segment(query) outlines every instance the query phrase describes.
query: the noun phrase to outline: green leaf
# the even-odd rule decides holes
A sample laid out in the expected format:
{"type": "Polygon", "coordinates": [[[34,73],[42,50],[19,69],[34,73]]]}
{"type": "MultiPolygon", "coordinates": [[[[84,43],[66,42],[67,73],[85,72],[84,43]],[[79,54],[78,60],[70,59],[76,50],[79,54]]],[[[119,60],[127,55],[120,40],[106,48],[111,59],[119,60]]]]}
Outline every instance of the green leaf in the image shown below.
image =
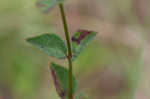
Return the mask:
{"type": "Polygon", "coordinates": [[[39,8],[44,12],[49,12],[52,7],[59,3],[61,3],[65,1],[63,0],[38,0],[36,4],[38,8],[39,8]]]}
{"type": "MultiPolygon", "coordinates": [[[[63,98],[67,99],[67,97],[69,93],[69,71],[65,68],[57,64],[53,63],[51,63],[51,67],[50,68],[51,72],[54,82],[56,89],[56,90],[58,94],[61,98],[61,99],[65,99],[63,98]]],[[[75,76],[73,76],[72,81],[73,88],[72,93],[74,94],[76,92],[77,88],[77,82],[75,76]]]]}
{"type": "Polygon", "coordinates": [[[78,31],[73,35],[72,40],[72,46],[73,56],[73,60],[80,54],[83,49],[83,48],[87,47],[86,46],[89,42],[90,41],[96,36],[96,32],[85,30],[80,30],[78,31]]]}
{"type": "Polygon", "coordinates": [[[65,44],[63,40],[58,36],[54,34],[42,34],[42,35],[30,38],[27,39],[28,42],[34,45],[39,48],[44,52],[50,56],[54,56],[53,57],[61,59],[66,58],[67,49],[65,44]]]}

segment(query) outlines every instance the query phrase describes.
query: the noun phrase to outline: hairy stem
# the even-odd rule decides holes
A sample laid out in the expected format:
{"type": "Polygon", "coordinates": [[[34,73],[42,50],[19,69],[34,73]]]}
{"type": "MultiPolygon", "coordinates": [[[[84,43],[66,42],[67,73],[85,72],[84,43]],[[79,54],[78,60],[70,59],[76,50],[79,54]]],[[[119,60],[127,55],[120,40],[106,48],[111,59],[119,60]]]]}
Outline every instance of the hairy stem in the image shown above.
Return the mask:
{"type": "Polygon", "coordinates": [[[69,97],[68,95],[69,99],[73,99],[72,88],[72,55],[71,42],[68,28],[65,14],[64,7],[62,3],[60,3],[59,6],[60,11],[63,24],[64,28],[65,35],[67,44],[68,52],[68,57],[67,55],[69,66],[69,90],[70,88],[69,93],[69,97]]]}

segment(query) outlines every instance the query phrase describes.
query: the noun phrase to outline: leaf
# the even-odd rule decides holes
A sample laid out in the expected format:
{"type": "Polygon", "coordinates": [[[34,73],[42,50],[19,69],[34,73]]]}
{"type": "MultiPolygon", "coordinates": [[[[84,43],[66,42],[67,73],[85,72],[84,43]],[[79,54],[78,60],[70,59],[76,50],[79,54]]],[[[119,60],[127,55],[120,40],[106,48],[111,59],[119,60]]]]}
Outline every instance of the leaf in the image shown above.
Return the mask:
{"type": "Polygon", "coordinates": [[[42,35],[26,39],[28,40],[26,41],[34,45],[39,48],[44,52],[50,56],[52,56],[56,58],[62,59],[66,57],[67,49],[65,44],[63,40],[58,36],[54,34],[42,34],[42,35]]]}
{"type": "Polygon", "coordinates": [[[65,1],[63,0],[38,0],[36,4],[39,9],[40,7],[41,11],[45,12],[49,12],[50,10],[51,8],[52,10],[52,7],[59,3],[61,3],[65,1]]]}
{"type": "Polygon", "coordinates": [[[83,48],[87,47],[86,46],[89,42],[90,41],[96,36],[96,32],[92,31],[84,30],[80,30],[78,31],[73,35],[72,40],[72,46],[73,56],[73,60],[80,54],[83,49],[83,48]]]}
{"type": "MultiPolygon", "coordinates": [[[[69,71],[65,68],[61,66],[57,65],[59,64],[51,63],[51,67],[50,68],[53,79],[56,89],[56,90],[58,94],[61,98],[62,99],[66,98],[64,99],[66,99],[69,93],[69,71]]],[[[76,92],[77,88],[77,82],[75,76],[73,76],[72,81],[73,88],[72,93],[74,94],[76,92]]]]}

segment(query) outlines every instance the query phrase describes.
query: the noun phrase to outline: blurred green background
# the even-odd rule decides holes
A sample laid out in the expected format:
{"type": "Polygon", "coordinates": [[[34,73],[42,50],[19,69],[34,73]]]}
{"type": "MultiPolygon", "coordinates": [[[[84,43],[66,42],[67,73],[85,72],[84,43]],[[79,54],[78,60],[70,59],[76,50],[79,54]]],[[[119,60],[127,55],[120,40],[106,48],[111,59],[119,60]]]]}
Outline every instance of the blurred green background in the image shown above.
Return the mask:
{"type": "MultiPolygon", "coordinates": [[[[98,32],[95,40],[91,42],[79,57],[74,63],[74,74],[77,76],[79,85],[78,93],[84,92],[88,99],[150,99],[150,80],[149,75],[150,69],[149,65],[150,53],[149,37],[150,27],[150,0],[66,0],[65,7],[66,13],[71,35],[79,29],[85,29],[94,30],[98,32]]],[[[59,11],[57,6],[52,9],[49,13],[42,13],[36,5],[36,0],[0,0],[0,99],[59,99],[56,93],[49,70],[48,63],[54,61],[66,65],[66,61],[59,61],[48,56],[41,52],[39,49],[32,46],[24,40],[28,37],[35,36],[44,33],[57,33],[64,38],[63,28],[61,22],[59,11]]]]}

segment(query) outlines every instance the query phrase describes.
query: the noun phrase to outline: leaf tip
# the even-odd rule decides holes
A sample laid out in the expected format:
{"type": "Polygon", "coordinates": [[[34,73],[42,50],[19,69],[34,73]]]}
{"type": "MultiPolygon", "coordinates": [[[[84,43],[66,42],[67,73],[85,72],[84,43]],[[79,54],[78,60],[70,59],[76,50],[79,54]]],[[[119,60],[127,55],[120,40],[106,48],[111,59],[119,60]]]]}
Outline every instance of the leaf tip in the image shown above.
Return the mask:
{"type": "Polygon", "coordinates": [[[31,40],[31,38],[25,38],[25,41],[30,42],[31,40]]]}

